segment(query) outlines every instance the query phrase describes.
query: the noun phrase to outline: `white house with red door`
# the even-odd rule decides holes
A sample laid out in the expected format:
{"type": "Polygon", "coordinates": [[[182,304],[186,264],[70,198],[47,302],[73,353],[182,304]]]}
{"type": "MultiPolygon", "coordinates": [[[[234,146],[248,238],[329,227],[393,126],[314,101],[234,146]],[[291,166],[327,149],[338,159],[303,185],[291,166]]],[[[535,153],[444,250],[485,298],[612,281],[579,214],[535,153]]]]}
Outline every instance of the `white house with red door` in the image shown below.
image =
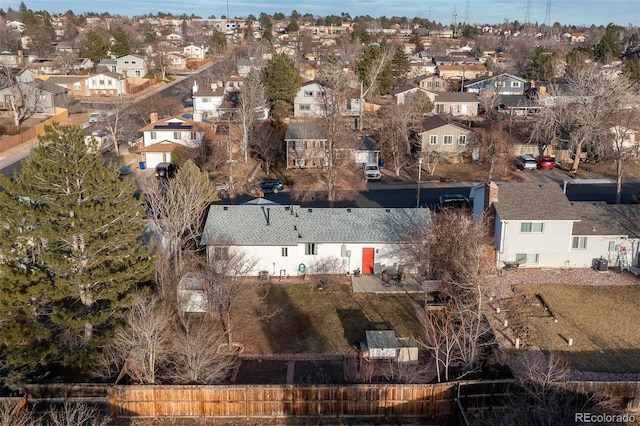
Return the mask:
{"type": "Polygon", "coordinates": [[[364,274],[378,273],[385,268],[404,263],[400,250],[406,230],[415,227],[429,226],[431,222],[430,209],[400,208],[307,208],[296,205],[281,205],[262,199],[257,199],[244,205],[210,205],[201,243],[206,247],[209,261],[224,260],[239,254],[246,256],[252,266],[249,275],[257,276],[265,272],[273,276],[293,276],[317,273],[321,270],[337,273],[352,273],[357,270],[364,274]]]}

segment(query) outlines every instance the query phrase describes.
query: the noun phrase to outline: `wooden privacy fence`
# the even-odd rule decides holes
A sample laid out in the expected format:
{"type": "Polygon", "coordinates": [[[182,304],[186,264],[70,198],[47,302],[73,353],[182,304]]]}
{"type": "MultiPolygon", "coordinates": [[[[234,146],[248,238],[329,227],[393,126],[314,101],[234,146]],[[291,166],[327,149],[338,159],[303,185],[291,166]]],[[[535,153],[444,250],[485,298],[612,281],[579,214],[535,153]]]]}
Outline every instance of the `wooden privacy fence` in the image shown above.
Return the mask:
{"type": "Polygon", "coordinates": [[[56,107],[54,116],[47,119],[33,127],[24,128],[13,126],[0,126],[0,131],[1,133],[13,135],[8,137],[0,139],[0,152],[3,152],[27,142],[38,137],[40,135],[44,134],[45,130],[45,126],[50,125],[54,122],[61,122],[68,119],[68,110],[64,108],[60,108],[56,107]]]}
{"type": "Polygon", "coordinates": [[[176,417],[257,418],[291,417],[308,418],[341,418],[431,417],[450,416],[455,413],[455,383],[420,385],[325,385],[315,386],[281,385],[203,386],[116,386],[109,389],[108,400],[111,415],[118,418],[135,417],[176,417]]]}

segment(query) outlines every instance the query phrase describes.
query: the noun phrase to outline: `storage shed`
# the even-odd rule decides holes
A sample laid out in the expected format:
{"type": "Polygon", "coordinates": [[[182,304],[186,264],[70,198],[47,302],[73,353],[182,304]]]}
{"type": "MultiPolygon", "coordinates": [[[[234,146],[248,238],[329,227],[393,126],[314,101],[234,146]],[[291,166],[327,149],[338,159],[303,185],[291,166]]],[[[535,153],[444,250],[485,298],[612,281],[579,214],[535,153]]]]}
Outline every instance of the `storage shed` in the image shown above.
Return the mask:
{"type": "Polygon", "coordinates": [[[397,337],[395,331],[391,330],[368,330],[366,333],[366,340],[361,343],[361,348],[365,358],[375,360],[391,360],[399,362],[418,362],[418,346],[414,339],[410,337],[401,338],[397,337]]]}
{"type": "Polygon", "coordinates": [[[203,283],[203,277],[199,274],[188,272],[180,279],[177,292],[178,298],[178,305],[181,312],[190,313],[206,313],[207,301],[206,294],[203,283]]]}

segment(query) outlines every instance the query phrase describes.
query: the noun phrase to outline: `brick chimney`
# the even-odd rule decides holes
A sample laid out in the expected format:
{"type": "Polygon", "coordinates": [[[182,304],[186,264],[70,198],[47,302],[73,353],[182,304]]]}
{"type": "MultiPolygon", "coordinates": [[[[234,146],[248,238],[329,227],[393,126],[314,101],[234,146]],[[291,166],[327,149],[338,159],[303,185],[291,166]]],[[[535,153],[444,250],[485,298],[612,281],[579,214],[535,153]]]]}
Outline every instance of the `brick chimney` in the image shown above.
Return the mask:
{"type": "Polygon", "coordinates": [[[157,121],[158,119],[158,113],[154,113],[156,112],[150,114],[150,123],[153,123],[157,121]]]}
{"type": "Polygon", "coordinates": [[[25,65],[24,57],[24,53],[21,49],[17,51],[17,64],[19,68],[23,68],[25,65]]]}
{"type": "Polygon", "coordinates": [[[484,209],[488,209],[493,203],[498,202],[498,198],[499,188],[495,181],[491,180],[485,187],[485,192],[484,209]]]}

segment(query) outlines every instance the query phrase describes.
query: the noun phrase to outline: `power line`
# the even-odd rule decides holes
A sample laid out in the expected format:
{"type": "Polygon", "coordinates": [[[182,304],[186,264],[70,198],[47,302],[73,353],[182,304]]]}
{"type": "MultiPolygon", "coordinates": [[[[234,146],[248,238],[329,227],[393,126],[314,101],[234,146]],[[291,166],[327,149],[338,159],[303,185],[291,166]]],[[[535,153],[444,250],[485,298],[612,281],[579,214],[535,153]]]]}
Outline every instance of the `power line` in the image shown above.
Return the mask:
{"type": "Polygon", "coordinates": [[[470,25],[470,0],[466,0],[465,7],[465,14],[464,21],[465,25],[470,25]]]}
{"type": "Polygon", "coordinates": [[[547,0],[545,17],[544,24],[547,26],[551,26],[551,0],[547,0]]]}
{"type": "Polygon", "coordinates": [[[529,24],[530,22],[531,16],[530,18],[531,4],[531,0],[527,0],[526,8],[526,12],[524,22],[525,24],[529,24]]]}

